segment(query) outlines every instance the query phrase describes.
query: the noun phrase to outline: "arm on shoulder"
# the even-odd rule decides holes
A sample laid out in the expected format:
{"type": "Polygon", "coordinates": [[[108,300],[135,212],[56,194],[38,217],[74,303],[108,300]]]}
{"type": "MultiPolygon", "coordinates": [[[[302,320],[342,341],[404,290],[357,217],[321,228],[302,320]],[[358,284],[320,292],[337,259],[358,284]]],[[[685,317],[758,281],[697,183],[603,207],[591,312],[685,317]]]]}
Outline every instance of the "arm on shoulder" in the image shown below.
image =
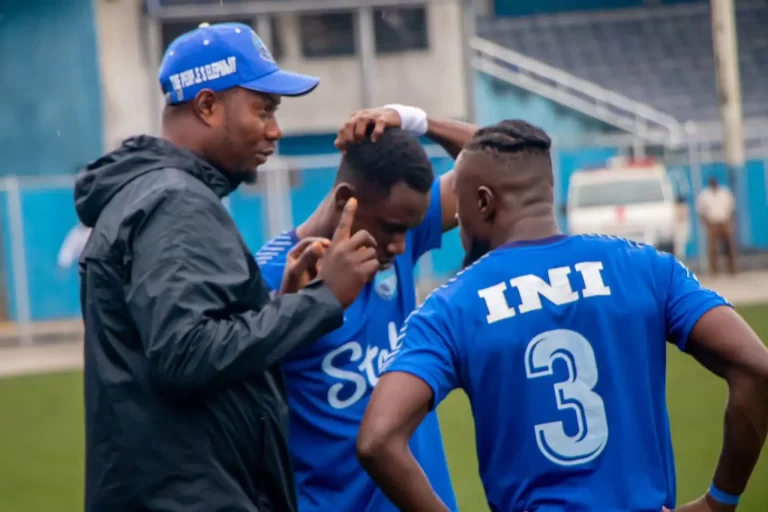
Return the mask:
{"type": "MultiPolygon", "coordinates": [[[[478,129],[477,125],[451,120],[445,120],[428,117],[428,127],[426,135],[429,139],[439,144],[455,160],[463,148],[472,138],[478,129]]],[[[457,203],[454,189],[455,185],[454,171],[452,170],[441,176],[441,203],[443,232],[448,231],[456,227],[458,223],[457,216],[457,203]]]]}

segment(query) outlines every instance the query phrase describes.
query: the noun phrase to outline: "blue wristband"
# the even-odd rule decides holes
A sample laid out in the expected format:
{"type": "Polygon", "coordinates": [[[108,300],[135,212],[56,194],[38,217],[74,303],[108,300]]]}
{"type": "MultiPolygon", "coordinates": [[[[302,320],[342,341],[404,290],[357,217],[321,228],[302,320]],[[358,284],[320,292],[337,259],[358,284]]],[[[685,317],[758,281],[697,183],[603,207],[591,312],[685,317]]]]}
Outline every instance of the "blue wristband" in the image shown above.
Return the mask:
{"type": "Polygon", "coordinates": [[[708,493],[714,500],[727,505],[738,505],[740,499],[740,495],[735,495],[727,493],[717,488],[713,482],[709,489],[708,493]]]}

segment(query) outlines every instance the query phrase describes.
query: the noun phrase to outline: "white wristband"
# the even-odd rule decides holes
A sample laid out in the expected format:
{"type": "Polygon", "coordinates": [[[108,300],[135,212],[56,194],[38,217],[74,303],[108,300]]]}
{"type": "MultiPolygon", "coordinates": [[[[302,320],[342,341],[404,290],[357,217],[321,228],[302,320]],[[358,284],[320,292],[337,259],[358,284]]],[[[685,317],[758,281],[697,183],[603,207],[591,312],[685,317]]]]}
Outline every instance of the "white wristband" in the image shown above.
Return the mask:
{"type": "Polygon", "coordinates": [[[428,129],[428,122],[426,112],[420,108],[398,104],[389,104],[382,107],[394,110],[397,112],[401,120],[401,128],[406,131],[419,136],[426,134],[428,129]]]}

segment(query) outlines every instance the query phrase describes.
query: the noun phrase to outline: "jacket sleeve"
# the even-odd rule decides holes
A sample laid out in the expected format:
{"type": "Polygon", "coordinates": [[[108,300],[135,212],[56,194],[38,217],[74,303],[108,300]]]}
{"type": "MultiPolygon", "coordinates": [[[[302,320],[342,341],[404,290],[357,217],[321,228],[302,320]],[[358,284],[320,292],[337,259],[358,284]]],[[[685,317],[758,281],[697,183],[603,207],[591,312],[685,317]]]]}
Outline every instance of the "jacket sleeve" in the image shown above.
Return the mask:
{"type": "Polygon", "coordinates": [[[167,391],[188,394],[216,390],[259,374],[298,347],[311,342],[339,327],[343,322],[343,308],[327,287],[318,282],[297,293],[270,298],[258,311],[249,308],[267,294],[259,274],[255,263],[244,250],[239,236],[223,208],[219,211],[212,199],[202,197],[188,190],[182,190],[171,194],[154,207],[134,233],[130,264],[131,274],[126,293],[128,309],[137,327],[153,380],[167,391]]]}

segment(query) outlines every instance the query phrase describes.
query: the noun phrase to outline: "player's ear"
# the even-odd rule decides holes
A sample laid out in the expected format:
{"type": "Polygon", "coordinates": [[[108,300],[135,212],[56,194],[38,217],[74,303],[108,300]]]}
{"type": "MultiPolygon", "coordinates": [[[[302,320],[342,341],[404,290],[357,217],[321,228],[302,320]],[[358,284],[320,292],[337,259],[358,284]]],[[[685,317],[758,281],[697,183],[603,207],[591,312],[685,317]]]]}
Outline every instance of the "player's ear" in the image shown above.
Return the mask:
{"type": "Polygon", "coordinates": [[[478,210],[485,219],[491,218],[495,214],[496,204],[495,198],[493,192],[488,187],[482,186],[478,188],[477,192],[478,210]]]}
{"type": "Polygon", "coordinates": [[[333,195],[334,206],[336,211],[341,212],[344,208],[350,198],[355,197],[355,189],[350,183],[342,182],[334,186],[333,195]]]}

